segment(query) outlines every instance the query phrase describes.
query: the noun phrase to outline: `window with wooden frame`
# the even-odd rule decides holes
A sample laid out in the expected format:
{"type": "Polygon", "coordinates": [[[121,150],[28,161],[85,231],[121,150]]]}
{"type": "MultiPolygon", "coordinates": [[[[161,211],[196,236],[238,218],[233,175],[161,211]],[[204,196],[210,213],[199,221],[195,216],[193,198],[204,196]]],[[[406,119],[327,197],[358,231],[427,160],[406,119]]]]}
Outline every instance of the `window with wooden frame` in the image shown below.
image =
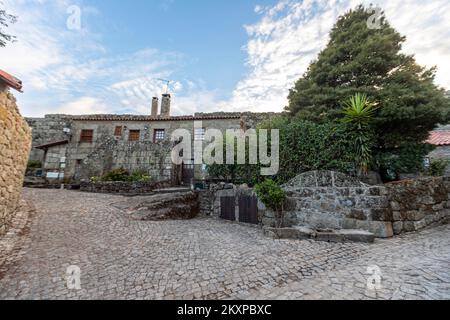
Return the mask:
{"type": "Polygon", "coordinates": [[[159,142],[164,140],[165,138],[165,129],[155,129],[154,132],[154,142],[159,142]]]}
{"type": "Polygon", "coordinates": [[[206,130],[205,128],[195,128],[194,131],[194,139],[197,141],[201,141],[205,140],[205,136],[206,130]]]}
{"type": "Polygon", "coordinates": [[[129,133],[129,141],[139,141],[140,139],[140,130],[130,130],[129,133]]]}
{"type": "Polygon", "coordinates": [[[121,136],[122,134],[122,126],[116,126],[115,129],[114,136],[121,136]]]}
{"type": "Polygon", "coordinates": [[[84,129],[81,132],[80,138],[80,142],[83,143],[92,143],[93,141],[94,130],[90,130],[84,129]]]}

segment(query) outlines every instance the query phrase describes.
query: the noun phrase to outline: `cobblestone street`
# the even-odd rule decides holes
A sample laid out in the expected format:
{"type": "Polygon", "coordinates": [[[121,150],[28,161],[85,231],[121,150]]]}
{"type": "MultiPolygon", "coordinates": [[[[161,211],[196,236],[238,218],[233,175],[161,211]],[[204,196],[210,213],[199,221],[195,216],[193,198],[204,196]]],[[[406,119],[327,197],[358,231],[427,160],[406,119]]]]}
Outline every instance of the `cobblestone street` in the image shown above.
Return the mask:
{"type": "MultiPolygon", "coordinates": [[[[121,196],[91,194],[71,191],[24,189],[24,199],[33,204],[36,210],[19,236],[18,246],[10,258],[0,256],[7,264],[0,267],[0,299],[450,299],[450,226],[443,226],[386,240],[377,240],[373,245],[354,243],[337,244],[311,241],[275,240],[264,237],[261,229],[208,218],[201,218],[185,221],[147,222],[132,220],[112,204],[123,201],[121,196]],[[81,290],[69,290],[66,285],[66,270],[71,264],[81,268],[81,290]],[[367,284],[373,275],[367,272],[370,266],[377,266],[382,273],[378,290],[369,290],[367,284]]],[[[9,244],[4,242],[0,248],[5,248],[9,244]]]]}

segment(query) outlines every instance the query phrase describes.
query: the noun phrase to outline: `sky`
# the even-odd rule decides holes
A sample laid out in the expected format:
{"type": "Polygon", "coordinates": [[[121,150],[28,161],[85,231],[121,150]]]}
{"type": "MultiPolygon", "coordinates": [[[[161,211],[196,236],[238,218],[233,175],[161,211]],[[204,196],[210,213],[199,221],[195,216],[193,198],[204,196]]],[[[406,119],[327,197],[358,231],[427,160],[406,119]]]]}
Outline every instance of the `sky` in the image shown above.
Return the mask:
{"type": "Polygon", "coordinates": [[[24,93],[15,93],[22,115],[37,117],[52,113],[81,114],[115,113],[120,114],[149,114],[152,96],[159,96],[166,91],[165,79],[170,80],[169,90],[172,95],[172,115],[184,115],[199,112],[232,111],[281,111],[287,104],[288,91],[327,44],[330,30],[338,17],[361,3],[382,7],[390,23],[408,39],[403,48],[405,53],[414,54],[418,63],[427,67],[438,66],[436,84],[450,90],[450,0],[302,0],[41,0],[0,0],[0,6],[18,17],[18,22],[8,28],[8,33],[17,36],[17,41],[0,50],[0,68],[21,79],[24,84],[24,93]]]}

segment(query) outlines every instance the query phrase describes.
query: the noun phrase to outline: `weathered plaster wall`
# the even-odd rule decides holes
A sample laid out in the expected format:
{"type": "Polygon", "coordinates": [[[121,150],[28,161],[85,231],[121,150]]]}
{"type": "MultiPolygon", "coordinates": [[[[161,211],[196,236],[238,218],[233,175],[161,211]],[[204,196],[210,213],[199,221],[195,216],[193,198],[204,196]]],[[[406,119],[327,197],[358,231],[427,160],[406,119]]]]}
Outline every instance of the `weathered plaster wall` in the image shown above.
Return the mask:
{"type": "Polygon", "coordinates": [[[21,116],[17,107],[15,97],[0,85],[0,235],[5,233],[17,207],[20,199],[25,170],[26,170],[31,143],[31,131],[26,122],[21,116]]]}

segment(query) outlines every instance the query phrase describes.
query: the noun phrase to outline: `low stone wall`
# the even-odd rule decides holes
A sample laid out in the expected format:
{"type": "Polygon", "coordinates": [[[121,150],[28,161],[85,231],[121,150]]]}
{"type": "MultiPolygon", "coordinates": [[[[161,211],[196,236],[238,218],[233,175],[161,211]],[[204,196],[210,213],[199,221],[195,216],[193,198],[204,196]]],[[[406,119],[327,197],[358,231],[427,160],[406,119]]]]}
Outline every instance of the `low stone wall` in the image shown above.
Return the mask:
{"type": "Polygon", "coordinates": [[[439,177],[437,178],[424,178],[412,180],[408,180],[387,184],[386,186],[389,196],[390,208],[392,211],[392,218],[394,233],[399,234],[403,232],[408,232],[420,230],[430,225],[444,223],[450,221],[450,177],[439,177]]]}
{"type": "Polygon", "coordinates": [[[337,172],[327,171],[313,171],[298,176],[283,186],[288,198],[285,205],[285,209],[289,218],[288,225],[304,225],[316,229],[362,229],[373,233],[378,237],[384,238],[393,236],[392,219],[392,214],[389,208],[388,191],[384,186],[372,186],[365,184],[354,178],[337,172]]]}
{"type": "Polygon", "coordinates": [[[14,97],[0,82],[0,236],[4,234],[10,225],[19,202],[31,144],[31,131],[27,124],[20,114],[14,97]]]}
{"type": "MultiPolygon", "coordinates": [[[[283,186],[288,196],[285,205],[286,215],[285,226],[302,225],[317,229],[361,229],[374,233],[376,237],[383,238],[391,237],[395,234],[419,230],[430,225],[447,221],[450,217],[450,203],[449,199],[450,187],[450,178],[446,177],[410,180],[378,186],[367,185],[353,178],[340,173],[328,171],[318,171],[302,174],[283,186]]],[[[272,212],[265,210],[263,222],[265,226],[273,226],[276,221],[272,212]]]]}
{"type": "MultiPolygon", "coordinates": [[[[284,206],[283,228],[295,228],[299,226],[304,226],[316,230],[344,230],[349,229],[364,230],[374,234],[378,238],[386,238],[406,232],[416,231],[431,225],[448,222],[450,218],[450,177],[424,178],[403,181],[384,185],[372,186],[341,173],[329,171],[316,171],[301,174],[283,186],[287,196],[284,206]]],[[[212,185],[209,190],[200,192],[200,206],[202,215],[220,216],[221,206],[221,197],[236,197],[236,219],[238,219],[238,199],[240,195],[255,195],[254,190],[244,186],[240,187],[231,184],[221,183],[212,185]]],[[[260,224],[267,228],[278,227],[274,212],[258,202],[258,213],[260,224]]]]}
{"type": "Polygon", "coordinates": [[[98,193],[121,194],[144,194],[152,192],[157,189],[171,187],[171,183],[168,181],[156,182],[150,181],[152,182],[82,182],[80,186],[80,191],[87,192],[98,193]]]}

